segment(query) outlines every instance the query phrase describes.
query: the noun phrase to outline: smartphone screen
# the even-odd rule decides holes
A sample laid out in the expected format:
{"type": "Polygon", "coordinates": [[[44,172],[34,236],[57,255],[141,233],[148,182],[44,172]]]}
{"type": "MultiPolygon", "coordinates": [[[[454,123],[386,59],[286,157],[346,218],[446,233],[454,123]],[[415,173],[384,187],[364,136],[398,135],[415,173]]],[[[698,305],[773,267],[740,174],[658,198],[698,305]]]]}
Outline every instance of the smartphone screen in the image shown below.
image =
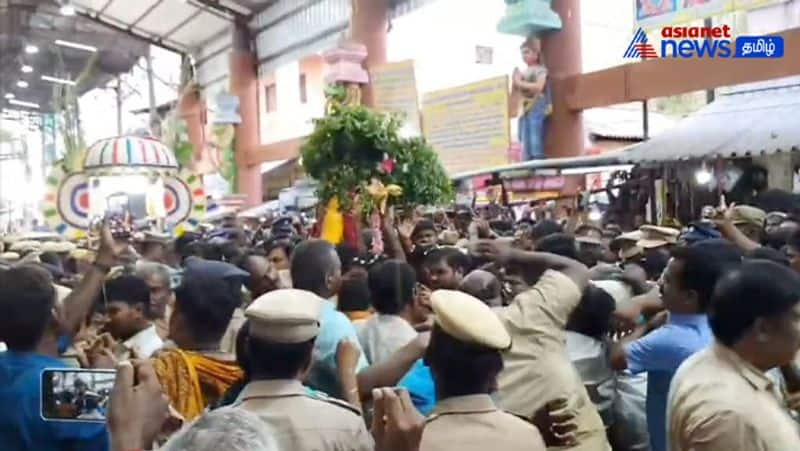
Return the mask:
{"type": "Polygon", "coordinates": [[[41,381],[42,393],[41,415],[44,420],[65,421],[105,422],[109,399],[114,383],[116,375],[116,370],[72,369],[43,369],[41,381]]]}

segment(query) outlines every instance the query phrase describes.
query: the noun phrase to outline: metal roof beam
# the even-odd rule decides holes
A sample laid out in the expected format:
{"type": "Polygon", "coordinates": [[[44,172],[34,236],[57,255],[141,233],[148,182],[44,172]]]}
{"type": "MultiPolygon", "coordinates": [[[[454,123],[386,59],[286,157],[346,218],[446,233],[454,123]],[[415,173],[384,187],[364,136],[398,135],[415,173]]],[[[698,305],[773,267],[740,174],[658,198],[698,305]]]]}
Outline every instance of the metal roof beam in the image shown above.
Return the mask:
{"type": "Polygon", "coordinates": [[[124,28],[105,20],[99,15],[94,15],[79,11],[76,14],[108,28],[122,33],[126,35],[154,45],[156,45],[181,55],[185,55],[188,53],[186,49],[182,49],[174,46],[157,37],[146,36],[135,33],[132,29],[124,28]]]}
{"type": "Polygon", "coordinates": [[[165,39],[171,36],[196,18],[204,12],[204,9],[196,9],[192,14],[162,35],[161,38],[165,39]]]}
{"type": "Polygon", "coordinates": [[[254,36],[257,36],[266,30],[273,27],[290,18],[325,0],[306,0],[273,20],[259,27],[252,32],[254,36]]]}
{"type": "Polygon", "coordinates": [[[100,14],[102,14],[110,7],[114,0],[107,0],[107,1],[103,7],[97,12],[100,14]]]}
{"type": "Polygon", "coordinates": [[[271,0],[251,12],[251,17],[254,17],[270,8],[275,5],[280,1],[278,0],[271,0]]]}
{"type": "MultiPolygon", "coordinates": [[[[197,44],[196,48],[200,48],[205,47],[209,45],[215,41],[223,38],[223,37],[232,33],[231,29],[224,29],[211,36],[197,44]]],[[[226,46],[229,48],[231,45],[226,46]]]]}
{"type": "Polygon", "coordinates": [[[129,30],[131,30],[135,27],[151,13],[155,9],[162,4],[163,0],[157,0],[152,4],[138,17],[134,21],[128,25],[129,30]]]}
{"type": "Polygon", "coordinates": [[[258,61],[259,66],[282,56],[288,53],[305,47],[313,44],[334,34],[339,33],[345,30],[349,27],[349,23],[340,23],[340,24],[329,27],[318,33],[308,38],[290,45],[272,54],[266,55],[260,58],[258,61]]]}
{"type": "Polygon", "coordinates": [[[233,21],[237,19],[243,19],[249,17],[247,15],[221,4],[218,0],[189,0],[190,3],[197,7],[206,7],[208,12],[226,20],[233,21]]]}

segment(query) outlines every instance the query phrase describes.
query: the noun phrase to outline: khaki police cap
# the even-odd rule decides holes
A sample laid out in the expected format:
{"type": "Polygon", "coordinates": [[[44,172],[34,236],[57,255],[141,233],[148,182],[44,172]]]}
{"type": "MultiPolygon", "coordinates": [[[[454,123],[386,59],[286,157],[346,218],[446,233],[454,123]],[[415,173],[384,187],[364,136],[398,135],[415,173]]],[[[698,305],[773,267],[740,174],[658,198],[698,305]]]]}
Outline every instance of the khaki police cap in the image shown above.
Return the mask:
{"type": "Polygon", "coordinates": [[[670,244],[676,244],[680,233],[677,229],[648,225],[642,225],[639,230],[642,234],[642,238],[637,242],[637,246],[643,249],[647,249],[659,247],[670,244]]]}
{"type": "Polygon", "coordinates": [[[765,211],[753,206],[745,205],[740,205],[733,207],[731,220],[734,225],[743,225],[747,224],[759,227],[763,227],[767,215],[765,211]]]}
{"type": "Polygon", "coordinates": [[[145,231],[138,234],[134,237],[136,242],[146,243],[150,243],[165,244],[169,243],[171,237],[169,234],[161,233],[153,231],[145,231]]]}
{"type": "Polygon", "coordinates": [[[18,252],[23,254],[35,251],[39,251],[42,246],[42,242],[27,240],[22,241],[18,241],[12,244],[8,249],[13,252],[18,252]]]}
{"type": "Polygon", "coordinates": [[[43,242],[40,250],[43,252],[62,253],[70,253],[78,247],[71,242],[65,241],[57,242],[59,241],[43,242]]]}
{"type": "Polygon", "coordinates": [[[14,252],[6,252],[1,254],[0,255],[0,260],[4,260],[8,262],[12,262],[17,261],[20,259],[20,255],[18,253],[14,252]]]}
{"type": "Polygon", "coordinates": [[[478,299],[464,292],[452,290],[436,290],[431,295],[431,302],[435,316],[435,322],[443,331],[454,338],[463,342],[503,351],[511,346],[511,337],[499,319],[489,307],[478,299]]]}
{"type": "Polygon", "coordinates": [[[22,239],[21,235],[17,234],[10,234],[2,237],[3,242],[7,245],[10,245],[22,239]]]}
{"type": "Polygon", "coordinates": [[[95,252],[91,250],[83,248],[78,248],[70,252],[70,257],[76,260],[85,261],[92,261],[95,256],[95,252]]]}
{"type": "Polygon", "coordinates": [[[612,240],[612,243],[624,242],[626,241],[633,242],[637,242],[643,238],[644,234],[638,230],[634,230],[636,231],[627,232],[619,235],[612,240]]]}
{"type": "Polygon", "coordinates": [[[318,335],[320,327],[320,315],[323,300],[312,292],[296,289],[279,289],[265,294],[256,299],[245,311],[245,316],[250,320],[250,327],[249,334],[253,337],[263,339],[271,342],[288,344],[305,342],[314,338],[318,335]]]}

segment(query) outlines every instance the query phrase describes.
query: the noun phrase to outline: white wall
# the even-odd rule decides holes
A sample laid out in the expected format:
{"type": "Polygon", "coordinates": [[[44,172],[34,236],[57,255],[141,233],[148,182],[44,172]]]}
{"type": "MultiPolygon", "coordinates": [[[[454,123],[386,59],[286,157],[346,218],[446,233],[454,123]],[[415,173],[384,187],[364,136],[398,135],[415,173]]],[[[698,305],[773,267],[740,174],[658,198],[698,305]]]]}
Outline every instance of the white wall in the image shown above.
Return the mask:
{"type": "MultiPolygon", "coordinates": [[[[515,67],[522,66],[519,49],[523,38],[498,33],[496,27],[504,12],[505,4],[498,0],[437,0],[393,21],[388,38],[388,61],[415,60],[417,86],[420,97],[429,92],[511,73],[515,67]],[[493,51],[493,64],[476,64],[476,46],[492,47],[493,51]]],[[[632,0],[581,0],[583,60],[584,71],[592,71],[623,64],[622,55],[632,35],[634,25],[632,0]]],[[[274,76],[278,89],[278,113],[266,113],[263,97],[260,102],[262,143],[271,143],[304,135],[312,129],[310,118],[323,114],[324,99],[309,98],[308,105],[300,105],[297,79],[299,75],[297,62],[282,65],[271,74],[262,74],[262,80],[274,76]]]]}
{"type": "Polygon", "coordinates": [[[800,1],[792,0],[791,1],[759,9],[748,11],[746,15],[745,25],[748,33],[756,35],[765,34],[781,31],[800,25],[800,1]]]}
{"type": "Polygon", "coordinates": [[[323,116],[325,100],[320,89],[316,89],[313,80],[314,74],[307,74],[307,103],[302,104],[300,100],[300,90],[299,79],[301,71],[299,62],[292,62],[278,67],[269,79],[276,84],[277,92],[277,111],[267,113],[265,100],[263,94],[264,84],[260,85],[261,92],[259,96],[259,101],[261,136],[262,143],[267,144],[291,139],[310,134],[313,129],[312,118],[323,116]]]}
{"type": "MultiPolygon", "coordinates": [[[[388,43],[388,60],[393,61],[415,58],[418,89],[420,93],[447,88],[499,75],[511,74],[514,67],[523,65],[518,51],[523,38],[502,34],[496,31],[497,24],[503,15],[505,6],[503,2],[480,0],[439,0],[393,21],[388,43]],[[477,45],[493,47],[494,60],[492,65],[475,64],[475,49],[477,45]]],[[[631,0],[581,0],[583,71],[588,72],[623,64],[622,55],[632,36],[633,28],[633,8],[631,0]]]]}

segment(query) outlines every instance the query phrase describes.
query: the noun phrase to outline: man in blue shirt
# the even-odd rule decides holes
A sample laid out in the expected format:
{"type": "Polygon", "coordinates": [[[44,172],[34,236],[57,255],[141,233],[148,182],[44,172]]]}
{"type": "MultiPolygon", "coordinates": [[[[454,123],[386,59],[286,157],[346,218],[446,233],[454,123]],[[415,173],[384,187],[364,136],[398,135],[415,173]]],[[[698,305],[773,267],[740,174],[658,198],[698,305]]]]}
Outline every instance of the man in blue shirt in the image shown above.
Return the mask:
{"type": "Polygon", "coordinates": [[[612,351],[612,366],[618,370],[627,369],[633,373],[648,372],[647,409],[648,430],[652,451],[666,451],[666,415],[667,399],[671,380],[681,363],[693,354],[707,347],[712,342],[712,334],[705,313],[717,280],[729,268],[742,262],[742,254],[725,240],[713,239],[699,242],[687,247],[673,248],[672,256],[661,278],[661,299],[666,312],[661,312],[616,345],[612,351]]]}
{"type": "Polygon", "coordinates": [[[436,402],[436,395],[435,386],[430,368],[424,363],[423,359],[419,359],[398,383],[398,387],[404,388],[409,391],[410,398],[413,404],[423,415],[427,415],[434,406],[436,402]]]}
{"type": "Polygon", "coordinates": [[[0,447],[4,450],[25,450],[48,451],[76,450],[99,451],[108,450],[108,437],[104,424],[73,422],[45,421],[41,418],[41,372],[47,368],[65,368],[65,364],[57,358],[59,338],[64,335],[71,337],[91,309],[93,301],[99,292],[106,274],[121,250],[114,244],[107,226],[103,233],[102,243],[95,263],[75,290],[63,301],[63,305],[56,305],[56,292],[48,273],[42,267],[25,265],[0,272],[0,341],[7,343],[8,351],[0,353],[0,447]]]}
{"type": "Polygon", "coordinates": [[[338,292],[341,280],[341,263],[334,247],[328,242],[321,240],[308,240],[295,247],[291,261],[292,288],[310,291],[323,298],[320,322],[320,330],[315,343],[312,356],[313,363],[306,382],[313,388],[340,399],[346,399],[339,384],[337,373],[336,352],[339,342],[345,340],[353,342],[360,352],[356,373],[367,367],[367,361],[359,344],[356,331],[349,319],[342,313],[336,310],[336,306],[330,299],[334,298],[338,292]]]}

